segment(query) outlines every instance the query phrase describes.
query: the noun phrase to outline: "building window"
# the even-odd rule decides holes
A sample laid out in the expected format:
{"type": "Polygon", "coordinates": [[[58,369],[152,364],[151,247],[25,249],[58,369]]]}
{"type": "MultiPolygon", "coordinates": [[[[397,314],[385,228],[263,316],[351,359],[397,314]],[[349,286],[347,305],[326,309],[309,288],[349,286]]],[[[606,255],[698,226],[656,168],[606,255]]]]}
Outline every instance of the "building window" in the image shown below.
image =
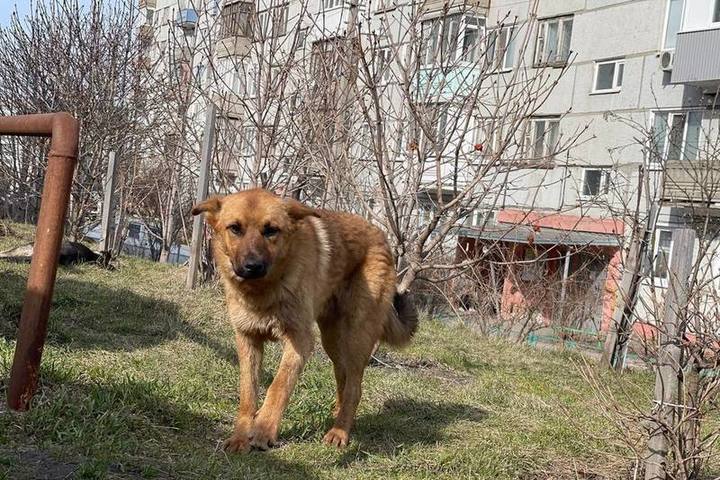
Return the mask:
{"type": "Polygon", "coordinates": [[[625,60],[613,60],[609,61],[595,62],[595,68],[593,88],[593,93],[606,93],[619,92],[622,86],[625,64],[625,60]]]}
{"type": "Polygon", "coordinates": [[[476,209],[471,212],[466,216],[464,221],[464,225],[468,227],[481,227],[492,223],[494,219],[494,212],[480,209],[476,209]]]}
{"type": "Polygon", "coordinates": [[[128,238],[136,240],[139,240],[140,238],[141,225],[137,223],[129,223],[128,226],[128,238]]]}
{"type": "Polygon", "coordinates": [[[423,42],[422,64],[427,65],[452,63],[457,59],[470,62],[475,61],[481,57],[482,40],[485,32],[485,18],[473,16],[465,16],[461,14],[453,14],[422,22],[423,42]]]}
{"type": "Polygon", "coordinates": [[[493,69],[504,70],[509,70],[513,68],[514,64],[514,52],[513,37],[514,27],[503,27],[505,28],[491,30],[487,36],[486,61],[488,66],[493,69]]]}
{"type": "Polygon", "coordinates": [[[323,9],[325,10],[329,10],[335,8],[341,7],[343,4],[343,0],[324,0],[322,1],[323,9]]]}
{"type": "Polygon", "coordinates": [[[449,104],[437,103],[439,104],[427,104],[426,109],[427,116],[425,118],[429,123],[436,138],[433,139],[427,138],[423,133],[422,137],[422,141],[421,145],[424,146],[423,150],[430,155],[443,153],[446,147],[445,143],[448,138],[448,110],[449,104]]]}
{"type": "Polygon", "coordinates": [[[587,168],[583,170],[582,192],[581,196],[586,198],[595,197],[609,193],[610,179],[610,170],[606,169],[587,168]]]}
{"type": "Polygon", "coordinates": [[[473,148],[475,151],[480,153],[483,158],[487,158],[492,157],[493,153],[501,151],[499,130],[500,126],[498,123],[497,119],[489,118],[476,118],[476,125],[473,148]]]}
{"type": "Polygon", "coordinates": [[[424,205],[420,205],[418,208],[418,227],[422,227],[429,223],[432,217],[432,213],[430,209],[424,205]]]}
{"type": "Polygon", "coordinates": [[[653,275],[655,279],[660,279],[664,280],[668,278],[668,274],[672,253],[672,231],[668,230],[656,230],[655,253],[653,264],[653,275]]]}
{"type": "Polygon", "coordinates": [[[248,38],[252,38],[252,14],[254,10],[254,3],[248,2],[235,2],[226,4],[222,7],[221,14],[221,38],[231,38],[237,36],[248,38]]]}
{"type": "Polygon", "coordinates": [[[559,134],[559,119],[555,118],[542,118],[540,119],[530,119],[526,124],[523,144],[526,158],[535,160],[552,159],[556,153],[559,134]]]}
{"type": "Polygon", "coordinates": [[[392,52],[391,48],[388,47],[384,48],[377,49],[377,68],[375,76],[375,83],[382,85],[389,83],[392,77],[391,60],[391,56],[392,52]]]}
{"type": "Polygon", "coordinates": [[[543,20],[539,22],[535,56],[535,66],[564,66],[567,62],[569,58],[573,24],[573,16],[567,16],[543,20]]]}
{"type": "Polygon", "coordinates": [[[271,8],[272,16],[272,29],[270,33],[271,37],[277,37],[284,36],[287,32],[287,27],[289,11],[289,5],[287,4],[286,4],[271,8]]]}
{"type": "Polygon", "coordinates": [[[308,34],[308,28],[303,28],[299,29],[296,37],[295,48],[297,50],[303,50],[305,46],[306,41],[308,34]]]}
{"type": "Polygon", "coordinates": [[[376,11],[381,11],[391,9],[396,7],[396,3],[394,2],[397,0],[377,0],[376,3],[376,11]]]}
{"type": "Polygon", "coordinates": [[[680,30],[682,25],[685,0],[668,0],[667,12],[666,17],[665,32],[663,42],[663,49],[668,50],[674,49],[676,45],[676,40],[677,34],[680,30]]]}
{"type": "MultiPolygon", "coordinates": [[[[258,70],[255,64],[244,64],[242,67],[242,71],[243,83],[242,87],[239,86],[234,89],[235,92],[243,91],[245,97],[249,99],[257,96],[258,92],[258,87],[260,83],[260,78],[258,70]]],[[[239,73],[237,76],[239,82],[240,77],[239,73]]]]}
{"type": "Polygon", "coordinates": [[[720,21],[720,0],[716,0],[714,5],[713,14],[713,23],[719,23],[720,21]]]}
{"type": "Polygon", "coordinates": [[[252,126],[248,126],[243,128],[241,142],[240,155],[245,157],[249,157],[254,155],[255,147],[255,128],[252,126]]]}
{"type": "Polygon", "coordinates": [[[653,163],[665,161],[697,160],[702,117],[702,112],[655,112],[653,135],[653,144],[650,152],[653,163]]]}

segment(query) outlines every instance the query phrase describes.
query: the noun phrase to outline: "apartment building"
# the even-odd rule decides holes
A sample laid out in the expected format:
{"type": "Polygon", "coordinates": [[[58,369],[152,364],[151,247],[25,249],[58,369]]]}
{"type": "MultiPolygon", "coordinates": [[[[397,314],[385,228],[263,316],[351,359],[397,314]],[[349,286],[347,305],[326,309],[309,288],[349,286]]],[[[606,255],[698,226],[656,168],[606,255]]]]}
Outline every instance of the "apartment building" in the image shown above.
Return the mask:
{"type": "MultiPolygon", "coordinates": [[[[340,143],[337,120],[328,123],[326,141],[301,139],[299,144],[263,140],[264,129],[297,119],[294,110],[283,116],[281,111],[300,102],[329,98],[328,91],[311,90],[312,82],[298,72],[312,71],[317,60],[344,54],[340,40],[355,31],[365,35],[362,41],[371,46],[365,59],[382,89],[382,118],[387,154],[400,164],[411,165],[423,149],[437,153],[438,161],[423,163],[421,178],[428,188],[418,188],[418,222],[427,222],[439,190],[450,198],[461,183],[472,181],[471,167],[496,150],[504,118],[489,108],[521,78],[549,78],[553,83],[546,98],[536,104],[503,147],[508,156],[538,160],[519,163],[492,177],[494,194],[465,214],[465,225],[457,231],[460,255],[470,255],[487,248],[502,249],[506,257],[526,261],[499,280],[503,312],[508,315],[550,295],[527,294],[527,289],[553,277],[563,286],[560,301],[541,306],[539,315],[549,322],[571,293],[566,279],[583,274],[575,292],[594,306],[574,326],[586,329],[607,329],[615,302],[621,256],[631,232],[628,220],[637,212],[643,223],[652,210],[655,219],[650,274],[643,287],[643,295],[654,295],[667,285],[667,265],[672,262],[672,230],[692,223],[699,204],[712,213],[720,196],[712,189],[697,187],[698,171],[687,167],[703,163],[717,138],[718,118],[713,104],[720,81],[720,0],[541,0],[535,13],[529,0],[477,0],[473,2],[300,0],[203,1],[147,0],[140,2],[160,52],[179,34],[194,48],[187,71],[210,89],[225,121],[240,126],[239,142],[225,145],[226,159],[221,169],[234,170],[231,180],[237,186],[249,185],[258,174],[276,175],[285,158],[325,143],[340,143]],[[432,134],[417,124],[407,110],[408,82],[413,84],[412,95],[423,95],[432,119],[432,134]],[[291,78],[292,86],[281,99],[261,95],[279,78],[291,78]],[[490,82],[494,96],[480,96],[476,71],[479,57],[484,55],[483,81],[490,82]],[[469,118],[462,135],[457,133],[458,119],[469,118]],[[258,111],[271,112],[271,120],[254,118],[258,111]],[[541,265],[529,262],[543,257],[541,265]],[[294,61],[297,69],[284,68],[294,61]],[[279,143],[275,151],[267,143],[279,143]]],[[[372,124],[355,120],[359,125],[346,135],[354,143],[339,153],[331,146],[328,154],[345,157],[370,188],[379,181],[374,172],[362,169],[362,161],[375,135],[372,124]]],[[[187,109],[201,129],[206,97],[200,97],[187,109]]],[[[327,104],[316,118],[330,117],[342,95],[327,104]]],[[[343,79],[347,73],[335,68],[327,74],[343,79]]],[[[706,166],[704,177],[712,179],[715,169],[706,166]]]]}

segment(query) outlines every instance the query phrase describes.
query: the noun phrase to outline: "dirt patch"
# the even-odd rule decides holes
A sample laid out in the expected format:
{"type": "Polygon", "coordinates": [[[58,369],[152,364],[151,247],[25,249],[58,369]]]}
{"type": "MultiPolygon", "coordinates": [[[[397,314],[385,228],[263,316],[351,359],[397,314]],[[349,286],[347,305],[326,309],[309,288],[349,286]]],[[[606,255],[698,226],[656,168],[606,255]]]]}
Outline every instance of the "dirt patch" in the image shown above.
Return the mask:
{"type": "Polygon", "coordinates": [[[4,448],[0,450],[0,465],[6,464],[9,468],[8,472],[8,478],[19,479],[48,480],[57,480],[73,478],[73,476],[81,464],[75,462],[61,461],[54,458],[47,453],[37,449],[27,448],[12,450],[4,448]]]}

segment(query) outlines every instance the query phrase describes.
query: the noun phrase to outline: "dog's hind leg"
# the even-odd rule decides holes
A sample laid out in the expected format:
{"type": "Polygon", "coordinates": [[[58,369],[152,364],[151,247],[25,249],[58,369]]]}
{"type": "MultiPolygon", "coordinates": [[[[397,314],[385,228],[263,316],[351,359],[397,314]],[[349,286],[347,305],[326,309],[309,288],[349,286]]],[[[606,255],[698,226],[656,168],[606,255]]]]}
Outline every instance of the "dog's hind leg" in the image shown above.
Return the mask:
{"type": "Polygon", "coordinates": [[[362,354],[356,346],[352,355],[358,355],[351,364],[347,364],[341,367],[345,380],[339,399],[339,408],[336,407],[336,416],[335,421],[331,429],[325,435],[323,441],[328,444],[338,447],[343,447],[347,445],[349,440],[349,433],[353,425],[356,412],[361,397],[362,389],[362,381],[365,367],[369,358],[373,345],[369,344],[362,354]],[[362,362],[358,361],[361,357],[366,359],[362,362]]]}
{"type": "Polygon", "coordinates": [[[342,403],[343,393],[346,381],[346,374],[342,359],[343,352],[342,347],[338,341],[341,334],[337,327],[338,314],[335,310],[331,313],[329,312],[318,321],[320,328],[322,344],[324,349],[333,363],[333,369],[336,382],[336,399],[332,417],[337,417],[340,407],[342,403]]]}
{"type": "Polygon", "coordinates": [[[323,345],[333,361],[337,377],[343,380],[338,382],[338,406],[334,425],[323,438],[325,443],[339,447],[343,447],[347,445],[362,391],[362,381],[364,372],[374,348],[383,334],[394,291],[394,270],[387,263],[387,255],[374,256],[369,254],[364,265],[355,275],[346,291],[338,299],[338,316],[333,324],[323,332],[323,345]]]}

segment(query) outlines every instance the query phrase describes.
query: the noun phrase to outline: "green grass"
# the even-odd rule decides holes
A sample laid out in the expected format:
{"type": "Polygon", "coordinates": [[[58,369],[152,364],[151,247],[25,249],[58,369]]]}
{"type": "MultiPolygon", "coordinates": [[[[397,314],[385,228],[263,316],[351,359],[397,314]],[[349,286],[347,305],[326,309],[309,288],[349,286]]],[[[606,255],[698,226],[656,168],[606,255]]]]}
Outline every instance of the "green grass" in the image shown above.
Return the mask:
{"type": "MultiPolygon", "coordinates": [[[[351,445],[342,451],[322,445],[321,437],[329,426],[334,387],[329,361],[319,348],[306,369],[295,392],[281,428],[281,446],[268,452],[226,456],[219,445],[230,434],[237,397],[238,368],[218,286],[204,287],[190,294],[183,289],[184,269],[122,257],[115,272],[86,266],[59,270],[42,367],[41,385],[29,413],[10,412],[0,403],[0,479],[33,478],[49,472],[60,478],[350,478],[532,478],[623,477],[629,467],[619,443],[607,440],[608,426],[599,405],[575,366],[580,357],[575,354],[543,351],[480,338],[463,326],[425,320],[412,346],[401,352],[381,352],[386,366],[369,366],[364,383],[364,393],[351,445]]],[[[0,377],[4,396],[28,266],[0,262],[0,377]]],[[[645,373],[632,373],[618,381],[618,388],[638,383],[649,396],[651,380],[645,373]]],[[[263,385],[268,384],[280,353],[276,346],[268,351],[263,385]]],[[[32,231],[19,226],[16,237],[0,237],[0,250],[18,243],[32,231]]]]}

